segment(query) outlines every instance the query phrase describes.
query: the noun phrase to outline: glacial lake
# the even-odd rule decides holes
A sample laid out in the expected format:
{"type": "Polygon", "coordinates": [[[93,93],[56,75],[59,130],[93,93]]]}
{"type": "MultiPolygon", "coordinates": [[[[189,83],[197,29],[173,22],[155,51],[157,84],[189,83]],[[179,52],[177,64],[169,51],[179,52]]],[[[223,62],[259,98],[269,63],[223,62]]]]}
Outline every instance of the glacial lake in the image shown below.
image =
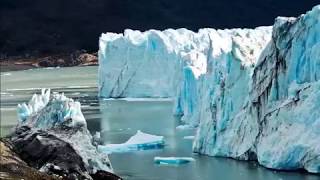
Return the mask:
{"type": "Polygon", "coordinates": [[[50,88],[54,91],[59,92],[64,92],[67,96],[80,101],[82,105],[82,111],[87,121],[89,129],[93,134],[99,130],[104,143],[122,143],[135,134],[137,130],[156,135],[164,135],[166,146],[162,149],[141,151],[125,153],[114,153],[109,156],[115,173],[126,179],[133,180],[252,180],[319,180],[319,176],[303,173],[278,171],[270,170],[260,166],[254,162],[237,161],[232,159],[203,156],[192,153],[192,140],[182,138],[185,136],[191,136],[195,134],[195,130],[176,130],[176,126],[180,124],[178,119],[172,116],[172,109],[173,103],[167,99],[157,100],[153,99],[145,100],[125,99],[119,100],[113,100],[99,99],[97,96],[97,77],[98,67],[74,67],[70,68],[50,68],[8,72],[1,73],[1,136],[7,135],[17,122],[16,111],[17,104],[28,101],[35,92],[39,93],[40,88],[50,88]],[[152,159],[156,156],[181,156],[192,157],[196,160],[188,164],[184,164],[179,166],[167,166],[154,164],[152,159]]]}

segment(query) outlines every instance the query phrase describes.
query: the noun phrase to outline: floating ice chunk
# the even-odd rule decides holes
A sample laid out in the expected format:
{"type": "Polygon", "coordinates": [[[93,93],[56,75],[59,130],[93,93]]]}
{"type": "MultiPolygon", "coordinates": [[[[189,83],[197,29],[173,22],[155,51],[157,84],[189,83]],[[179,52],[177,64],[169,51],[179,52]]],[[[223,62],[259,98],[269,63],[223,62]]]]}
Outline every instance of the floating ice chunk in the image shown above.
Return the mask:
{"type": "Polygon", "coordinates": [[[178,130],[186,130],[195,129],[195,127],[191,125],[187,124],[183,125],[180,125],[175,128],[178,130]]]}
{"type": "Polygon", "coordinates": [[[190,162],[195,161],[195,159],[190,157],[154,157],[154,163],[164,165],[174,165],[185,164],[190,162]]]}
{"type": "Polygon", "coordinates": [[[108,101],[112,101],[116,100],[116,101],[120,100],[130,102],[170,102],[174,100],[171,98],[105,98],[102,100],[108,101]]]}
{"type": "Polygon", "coordinates": [[[192,140],[196,137],[194,136],[184,136],[183,139],[190,140],[192,140]]]}
{"type": "Polygon", "coordinates": [[[9,76],[13,74],[10,73],[1,73],[1,76],[9,76]]]}
{"type": "Polygon", "coordinates": [[[113,153],[127,152],[134,151],[163,148],[164,146],[164,137],[162,136],[158,136],[145,133],[144,133],[139,130],[138,130],[136,134],[133,136],[126,142],[122,144],[114,144],[100,145],[99,144],[98,149],[100,152],[104,152],[108,154],[113,153]]]}

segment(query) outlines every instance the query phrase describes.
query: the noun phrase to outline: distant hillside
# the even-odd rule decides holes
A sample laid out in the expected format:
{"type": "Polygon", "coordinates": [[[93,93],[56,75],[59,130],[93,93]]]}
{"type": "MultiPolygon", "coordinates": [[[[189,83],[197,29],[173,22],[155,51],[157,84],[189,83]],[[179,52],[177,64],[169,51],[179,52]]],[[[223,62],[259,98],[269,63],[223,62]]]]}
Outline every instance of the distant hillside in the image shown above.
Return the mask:
{"type": "Polygon", "coordinates": [[[254,27],[262,25],[269,25],[273,24],[274,18],[278,16],[296,16],[307,11],[317,4],[319,4],[319,0],[305,0],[301,1],[283,0],[192,0],[0,0],[0,55],[44,54],[68,52],[78,49],[86,49],[90,51],[96,51],[98,47],[98,38],[102,32],[110,31],[121,32],[127,28],[143,30],[150,29],[155,29],[178,28],[183,27],[194,30],[205,27],[221,28],[244,27],[254,27]]]}

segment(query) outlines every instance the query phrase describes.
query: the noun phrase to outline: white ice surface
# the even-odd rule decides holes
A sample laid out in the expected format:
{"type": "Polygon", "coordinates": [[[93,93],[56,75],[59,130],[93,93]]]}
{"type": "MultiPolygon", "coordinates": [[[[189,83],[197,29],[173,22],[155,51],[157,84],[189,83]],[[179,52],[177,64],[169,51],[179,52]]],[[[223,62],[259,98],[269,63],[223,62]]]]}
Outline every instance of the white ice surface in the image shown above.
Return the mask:
{"type": "Polygon", "coordinates": [[[164,145],[164,137],[162,136],[153,135],[141,132],[139,129],[136,134],[133,136],[129,138],[129,140],[124,143],[120,144],[115,144],[99,145],[98,148],[99,151],[102,152],[109,154],[114,153],[120,153],[126,152],[143,150],[154,149],[162,148],[164,145]]]}
{"type": "Polygon", "coordinates": [[[162,165],[174,165],[185,164],[190,162],[195,161],[195,159],[190,157],[154,157],[154,163],[162,165]]]}

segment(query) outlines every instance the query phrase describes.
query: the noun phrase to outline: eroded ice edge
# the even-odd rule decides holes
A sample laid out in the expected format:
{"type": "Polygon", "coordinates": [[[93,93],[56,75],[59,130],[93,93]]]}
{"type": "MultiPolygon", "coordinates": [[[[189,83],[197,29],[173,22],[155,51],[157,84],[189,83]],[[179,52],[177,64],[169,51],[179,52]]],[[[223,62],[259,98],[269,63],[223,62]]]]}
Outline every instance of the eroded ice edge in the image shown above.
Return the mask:
{"type": "Polygon", "coordinates": [[[101,35],[99,45],[99,95],[106,98],[143,98],[147,97],[160,98],[175,98],[174,114],[181,115],[184,122],[198,128],[193,147],[194,152],[215,156],[221,156],[244,160],[256,160],[261,164],[269,168],[293,170],[302,168],[314,173],[320,173],[320,49],[320,5],[298,18],[277,18],[273,27],[260,27],[253,29],[227,29],[223,30],[207,29],[201,29],[197,32],[193,32],[186,29],[169,29],[162,31],[152,30],[144,32],[127,30],[122,34],[108,33],[101,35]]]}
{"type": "MultiPolygon", "coordinates": [[[[88,132],[86,121],[81,111],[81,106],[80,102],[74,100],[66,97],[63,93],[50,93],[50,89],[42,89],[40,94],[34,94],[28,103],[19,104],[17,108],[18,118],[19,118],[18,127],[27,126],[31,127],[34,131],[39,130],[46,130],[47,133],[56,137],[70,144],[77,153],[81,157],[83,162],[90,171],[90,173],[94,173],[98,170],[102,170],[110,172],[113,171],[107,155],[98,152],[97,148],[92,143],[92,137],[89,131],[88,132]],[[63,124],[63,129],[59,126],[63,124]]],[[[40,136],[36,138],[42,138],[40,136]]]]}
{"type": "Polygon", "coordinates": [[[129,140],[124,143],[120,144],[116,144],[98,145],[98,150],[107,154],[116,153],[121,153],[134,151],[145,150],[154,149],[158,149],[163,148],[165,144],[164,137],[162,136],[153,135],[145,133],[141,132],[143,131],[138,130],[136,134],[129,138],[129,140]]]}

